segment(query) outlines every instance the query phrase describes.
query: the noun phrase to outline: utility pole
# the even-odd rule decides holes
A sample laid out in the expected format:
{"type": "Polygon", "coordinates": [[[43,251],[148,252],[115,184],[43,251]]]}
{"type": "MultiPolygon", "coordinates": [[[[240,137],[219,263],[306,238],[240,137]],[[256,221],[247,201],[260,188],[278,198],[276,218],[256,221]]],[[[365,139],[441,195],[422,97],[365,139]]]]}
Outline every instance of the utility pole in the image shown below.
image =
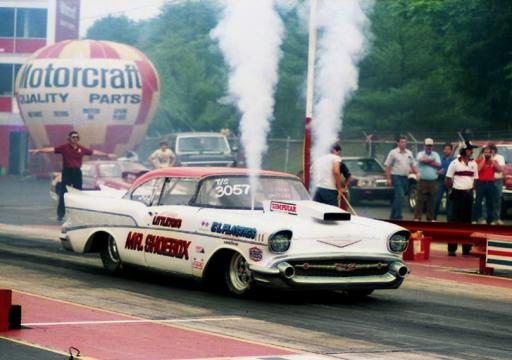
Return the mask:
{"type": "Polygon", "coordinates": [[[316,16],[317,0],[310,0],[309,29],[308,57],[307,78],[306,103],[305,131],[304,134],[303,162],[304,184],[309,191],[310,183],[311,153],[311,132],[313,113],[314,91],[314,81],[315,59],[317,31],[316,26],[316,16]]]}

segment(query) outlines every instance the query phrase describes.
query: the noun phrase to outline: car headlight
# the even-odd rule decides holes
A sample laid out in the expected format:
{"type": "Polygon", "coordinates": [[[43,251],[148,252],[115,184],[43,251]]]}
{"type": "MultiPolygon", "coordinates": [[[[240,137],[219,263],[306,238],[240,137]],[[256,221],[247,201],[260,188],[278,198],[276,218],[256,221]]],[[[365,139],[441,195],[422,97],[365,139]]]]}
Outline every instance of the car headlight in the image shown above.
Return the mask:
{"type": "Polygon", "coordinates": [[[394,234],[390,237],[388,241],[388,245],[389,249],[391,252],[400,253],[406,250],[408,243],[410,234],[406,231],[401,231],[394,234]]]}
{"type": "Polygon", "coordinates": [[[280,231],[270,236],[268,241],[269,251],[276,253],[282,253],[287,251],[290,247],[292,235],[291,231],[285,230],[287,231],[280,231]]]}
{"type": "Polygon", "coordinates": [[[367,187],[372,186],[372,181],[367,179],[358,179],[357,184],[358,187],[367,187]]]}
{"type": "Polygon", "coordinates": [[[512,189],[512,175],[506,175],[504,179],[504,180],[503,184],[506,189],[512,189]]]}

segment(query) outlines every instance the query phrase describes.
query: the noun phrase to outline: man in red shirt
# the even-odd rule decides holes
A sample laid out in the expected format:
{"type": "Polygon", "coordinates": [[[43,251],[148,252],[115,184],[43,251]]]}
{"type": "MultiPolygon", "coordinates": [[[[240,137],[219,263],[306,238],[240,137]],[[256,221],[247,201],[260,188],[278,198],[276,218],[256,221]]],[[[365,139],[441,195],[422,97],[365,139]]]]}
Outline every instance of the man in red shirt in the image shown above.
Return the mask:
{"type": "Polygon", "coordinates": [[[478,168],[478,179],[476,182],[476,197],[474,205],[472,222],[475,223],[479,222],[483,224],[490,224],[494,221],[495,193],[495,188],[494,184],[495,178],[495,173],[500,167],[497,161],[493,160],[490,147],[487,146],[482,149],[480,156],[476,161],[478,168]],[[486,201],[487,215],[486,221],[481,219],[482,217],[482,202],[485,196],[486,201]]]}
{"type": "Polygon", "coordinates": [[[93,150],[82,146],[78,144],[80,138],[77,131],[71,131],[68,135],[68,142],[59,146],[34,149],[30,149],[29,152],[34,155],[40,153],[51,153],[62,154],[63,163],[62,168],[61,186],[59,193],[59,201],[57,209],[57,220],[61,221],[65,214],[64,193],[67,192],[66,186],[70,185],[77,189],[82,190],[82,174],[80,169],[82,164],[82,160],[84,156],[89,155],[106,156],[110,158],[115,158],[116,154],[110,154],[97,150],[93,150]]]}

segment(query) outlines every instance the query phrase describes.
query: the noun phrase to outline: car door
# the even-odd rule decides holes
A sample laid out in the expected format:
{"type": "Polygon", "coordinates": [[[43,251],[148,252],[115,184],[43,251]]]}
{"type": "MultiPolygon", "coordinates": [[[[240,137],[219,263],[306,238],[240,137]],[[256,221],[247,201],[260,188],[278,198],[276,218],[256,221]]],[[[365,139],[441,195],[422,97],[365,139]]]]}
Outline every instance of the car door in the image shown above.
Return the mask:
{"type": "Polygon", "coordinates": [[[118,230],[121,235],[119,236],[118,247],[121,257],[123,261],[140,265],[147,265],[146,256],[145,257],[147,238],[151,235],[150,226],[155,210],[154,204],[158,204],[166,178],[164,177],[155,177],[141,184],[124,198],[141,203],[145,206],[131,206],[132,211],[129,216],[134,219],[136,225],[128,227],[122,227],[118,230]]]}
{"type": "Polygon", "coordinates": [[[146,239],[145,246],[146,262],[148,266],[158,269],[175,272],[189,274],[192,268],[192,245],[195,240],[195,225],[197,208],[188,205],[195,193],[198,179],[182,177],[166,178],[164,189],[157,205],[150,208],[151,215],[149,221],[149,234],[146,239]]]}

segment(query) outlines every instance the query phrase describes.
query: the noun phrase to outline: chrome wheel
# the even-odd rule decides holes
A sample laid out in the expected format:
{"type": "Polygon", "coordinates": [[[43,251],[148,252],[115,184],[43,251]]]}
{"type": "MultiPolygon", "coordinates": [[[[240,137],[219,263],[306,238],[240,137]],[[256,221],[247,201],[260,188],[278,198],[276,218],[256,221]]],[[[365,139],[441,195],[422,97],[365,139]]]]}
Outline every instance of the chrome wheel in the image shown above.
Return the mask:
{"type": "Polygon", "coordinates": [[[240,253],[236,253],[231,256],[229,264],[228,269],[226,276],[228,290],[236,295],[240,295],[246,292],[251,288],[252,276],[247,263],[244,257],[240,253]]]}
{"type": "Polygon", "coordinates": [[[122,269],[122,263],[117,246],[115,239],[109,235],[107,239],[104,242],[100,253],[102,262],[104,267],[107,272],[112,274],[119,273],[122,269]]]}
{"type": "Polygon", "coordinates": [[[113,237],[109,235],[107,247],[108,254],[112,262],[117,263],[121,262],[120,261],[120,259],[118,251],[117,246],[113,237]]]}

